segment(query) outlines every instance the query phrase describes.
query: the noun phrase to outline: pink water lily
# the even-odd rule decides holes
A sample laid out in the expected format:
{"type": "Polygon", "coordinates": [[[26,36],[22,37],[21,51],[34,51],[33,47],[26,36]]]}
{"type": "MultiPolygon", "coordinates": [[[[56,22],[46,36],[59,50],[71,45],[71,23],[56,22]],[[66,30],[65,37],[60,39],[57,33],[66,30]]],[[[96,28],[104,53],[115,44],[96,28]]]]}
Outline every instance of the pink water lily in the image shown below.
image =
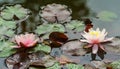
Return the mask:
{"type": "Polygon", "coordinates": [[[14,42],[17,43],[17,46],[11,46],[14,48],[19,48],[23,47],[28,48],[26,47],[31,47],[35,46],[35,45],[38,41],[38,37],[37,39],[35,35],[31,33],[32,34],[26,33],[25,34],[17,35],[14,37],[14,42]]]}
{"type": "Polygon", "coordinates": [[[89,43],[89,45],[85,47],[88,48],[92,47],[92,53],[95,54],[98,52],[98,48],[102,48],[100,49],[104,50],[106,49],[101,45],[101,43],[109,41],[110,41],[114,38],[106,38],[107,33],[105,29],[104,28],[101,32],[98,27],[96,30],[92,30],[94,29],[92,28],[88,31],[90,32],[85,32],[81,35],[86,39],[80,40],[80,41],[89,43]]]}

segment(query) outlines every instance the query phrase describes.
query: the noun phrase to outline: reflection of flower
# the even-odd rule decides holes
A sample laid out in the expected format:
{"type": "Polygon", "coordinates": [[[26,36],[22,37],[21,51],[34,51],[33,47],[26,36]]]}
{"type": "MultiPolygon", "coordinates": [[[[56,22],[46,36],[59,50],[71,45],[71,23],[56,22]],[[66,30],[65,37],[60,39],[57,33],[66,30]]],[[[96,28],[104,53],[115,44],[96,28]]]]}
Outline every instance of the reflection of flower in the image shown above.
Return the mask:
{"type": "Polygon", "coordinates": [[[34,34],[30,34],[26,33],[25,35],[21,34],[22,35],[16,35],[14,39],[15,43],[17,43],[18,46],[13,46],[14,48],[18,48],[25,47],[25,48],[29,47],[33,47],[38,41],[38,39],[34,37],[36,36],[34,34]]]}
{"type": "Polygon", "coordinates": [[[67,6],[58,4],[51,4],[46,6],[45,6],[42,11],[41,10],[40,16],[49,22],[63,22],[61,23],[66,22],[67,22],[71,20],[71,16],[70,18],[71,13],[67,8],[67,6]]]}
{"type": "Polygon", "coordinates": [[[112,40],[112,38],[105,38],[107,34],[107,33],[104,28],[101,32],[98,27],[96,30],[90,29],[89,32],[83,32],[85,33],[81,35],[87,40],[81,40],[82,42],[86,42],[90,44],[86,47],[88,48],[92,47],[92,53],[95,54],[97,53],[99,47],[100,48],[103,50],[105,50],[104,47],[99,43],[106,42],[112,40]]]}

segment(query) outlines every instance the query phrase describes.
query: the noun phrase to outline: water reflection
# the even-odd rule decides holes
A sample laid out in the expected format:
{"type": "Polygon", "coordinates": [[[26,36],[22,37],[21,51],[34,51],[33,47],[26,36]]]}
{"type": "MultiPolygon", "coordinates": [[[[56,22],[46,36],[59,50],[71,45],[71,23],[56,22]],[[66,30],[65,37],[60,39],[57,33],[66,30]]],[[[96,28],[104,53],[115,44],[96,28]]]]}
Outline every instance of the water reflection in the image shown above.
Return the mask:
{"type": "Polygon", "coordinates": [[[120,0],[89,0],[87,3],[91,10],[97,13],[101,12],[102,11],[110,11],[116,13],[118,16],[118,18],[113,21],[109,22],[105,22],[100,20],[94,19],[92,20],[95,26],[95,27],[106,28],[106,29],[109,33],[110,36],[120,36],[119,27],[120,23],[119,25],[120,19],[120,12],[119,11],[120,7],[119,6],[120,0]]]}

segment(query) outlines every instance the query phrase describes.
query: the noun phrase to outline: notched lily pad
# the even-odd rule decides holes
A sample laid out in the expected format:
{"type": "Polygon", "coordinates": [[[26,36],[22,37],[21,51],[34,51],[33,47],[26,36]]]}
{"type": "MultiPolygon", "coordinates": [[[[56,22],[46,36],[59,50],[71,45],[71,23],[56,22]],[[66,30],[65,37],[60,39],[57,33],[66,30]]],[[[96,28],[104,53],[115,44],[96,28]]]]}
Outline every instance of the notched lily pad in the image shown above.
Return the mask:
{"type": "Polygon", "coordinates": [[[83,46],[84,44],[78,40],[76,41],[71,41],[64,44],[61,48],[61,50],[62,50],[64,54],[71,55],[84,55],[88,52],[84,49],[83,50],[83,46]]]}
{"type": "Polygon", "coordinates": [[[67,22],[71,20],[71,16],[69,15],[71,15],[71,11],[69,10],[68,10],[67,6],[59,4],[49,4],[46,6],[41,8],[43,9],[40,11],[40,16],[45,20],[49,22],[53,22],[51,23],[57,22],[62,23],[67,22]]]}
{"type": "Polygon", "coordinates": [[[22,19],[26,17],[29,13],[28,9],[23,8],[20,4],[17,4],[13,6],[6,6],[2,7],[1,11],[2,11],[0,15],[3,16],[1,17],[7,20],[10,20],[14,18],[14,16],[15,16],[20,19],[22,19]]]}
{"type": "Polygon", "coordinates": [[[20,52],[22,53],[17,53],[7,58],[5,62],[6,62],[7,67],[10,69],[15,69],[13,68],[17,67],[17,69],[26,69],[30,66],[37,66],[50,67],[51,66],[56,62],[53,57],[52,57],[44,52],[40,51],[39,52],[33,53],[28,53],[20,52]]]}
{"type": "Polygon", "coordinates": [[[67,26],[65,27],[71,30],[74,30],[78,32],[83,31],[85,26],[83,23],[83,21],[73,20],[69,23],[68,23],[64,26],[67,26]]]}
{"type": "Polygon", "coordinates": [[[49,34],[52,32],[56,32],[54,31],[61,32],[65,32],[65,29],[63,25],[59,24],[45,24],[38,26],[36,30],[34,31],[39,34],[44,34],[43,39],[45,35],[45,39],[48,39],[49,38],[49,34]]]}

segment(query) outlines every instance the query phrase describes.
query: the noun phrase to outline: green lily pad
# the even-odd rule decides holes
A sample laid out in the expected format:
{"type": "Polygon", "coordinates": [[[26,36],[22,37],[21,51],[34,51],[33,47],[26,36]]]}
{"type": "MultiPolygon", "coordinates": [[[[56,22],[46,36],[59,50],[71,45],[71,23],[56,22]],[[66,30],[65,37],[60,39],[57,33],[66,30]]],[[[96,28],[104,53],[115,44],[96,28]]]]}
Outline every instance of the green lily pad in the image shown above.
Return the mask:
{"type": "Polygon", "coordinates": [[[120,60],[118,61],[113,62],[110,64],[112,67],[112,69],[120,69],[120,60]]]}
{"type": "Polygon", "coordinates": [[[65,32],[65,29],[63,25],[59,24],[45,24],[38,26],[36,30],[34,31],[39,34],[44,34],[42,37],[42,38],[47,39],[49,38],[49,34],[52,32],[57,32],[55,31],[60,32],[65,32]]]}
{"type": "Polygon", "coordinates": [[[83,69],[85,68],[81,65],[75,64],[70,63],[72,64],[68,64],[66,65],[68,69],[83,69]]]}
{"type": "Polygon", "coordinates": [[[2,18],[9,20],[13,19],[14,16],[19,17],[17,18],[22,19],[26,17],[27,14],[28,16],[28,10],[22,7],[21,5],[17,4],[13,6],[5,6],[4,10],[3,8],[1,14],[2,18]]]}
{"type": "Polygon", "coordinates": [[[59,63],[56,63],[52,66],[45,69],[60,69],[61,68],[59,63]]]}
{"type": "Polygon", "coordinates": [[[36,30],[35,31],[36,33],[41,34],[48,33],[56,31],[61,32],[65,32],[65,29],[63,25],[59,24],[46,24],[38,26],[36,30]]]}
{"type": "Polygon", "coordinates": [[[68,23],[64,26],[67,26],[65,27],[71,30],[73,30],[73,29],[77,31],[78,32],[82,31],[84,28],[84,26],[83,21],[73,20],[69,23],[68,23]]]}
{"type": "Polygon", "coordinates": [[[3,19],[0,17],[0,26],[6,26],[4,27],[13,29],[17,26],[16,25],[15,21],[7,21],[3,19]]]}
{"type": "Polygon", "coordinates": [[[49,46],[42,44],[40,44],[34,48],[35,53],[36,52],[39,51],[43,51],[47,53],[50,53],[51,49],[49,46]]]}
{"type": "Polygon", "coordinates": [[[114,19],[116,19],[118,17],[116,13],[108,11],[101,11],[100,14],[99,12],[97,16],[100,20],[105,21],[114,21],[114,19]]]}
{"type": "Polygon", "coordinates": [[[0,49],[1,53],[0,51],[0,57],[5,57],[9,56],[17,51],[13,50],[14,49],[10,46],[13,46],[13,43],[6,41],[0,41],[0,46],[1,44],[0,49]]]}

